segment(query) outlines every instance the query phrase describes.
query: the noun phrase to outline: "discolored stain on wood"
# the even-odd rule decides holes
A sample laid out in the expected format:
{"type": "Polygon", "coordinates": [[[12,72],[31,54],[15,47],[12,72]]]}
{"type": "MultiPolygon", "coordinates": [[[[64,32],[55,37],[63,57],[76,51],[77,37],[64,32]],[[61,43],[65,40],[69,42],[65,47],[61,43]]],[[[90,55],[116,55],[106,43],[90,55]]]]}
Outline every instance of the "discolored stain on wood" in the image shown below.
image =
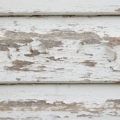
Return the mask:
{"type": "MultiPolygon", "coordinates": [[[[37,100],[21,101],[1,101],[0,104],[0,111],[37,111],[35,112],[40,111],[62,111],[62,112],[66,111],[75,114],[73,113],[77,113],[82,112],[82,113],[82,114],[77,115],[77,117],[86,117],[91,118],[97,116],[102,116],[103,113],[107,112],[107,114],[112,115],[112,111],[114,112],[115,108],[117,111],[117,113],[120,109],[120,100],[115,99],[113,100],[108,100],[103,103],[104,104],[99,104],[93,103],[89,106],[86,106],[84,102],[80,102],[76,103],[77,102],[70,103],[66,103],[59,101],[54,102],[52,103],[48,103],[44,100],[37,100]],[[83,115],[83,113],[83,111],[84,113],[83,115]]],[[[116,114],[116,116],[119,116],[119,114],[116,114]]]]}
{"type": "Polygon", "coordinates": [[[83,45],[86,44],[100,44],[100,41],[103,40],[99,37],[100,36],[93,32],[83,32],[82,34],[81,32],[81,37],[83,41],[81,42],[83,45]]]}
{"type": "Polygon", "coordinates": [[[85,53],[85,55],[89,56],[93,56],[93,54],[91,54],[85,53]]]}
{"type": "Polygon", "coordinates": [[[17,60],[12,62],[13,64],[13,66],[8,67],[10,66],[5,66],[6,71],[7,70],[14,71],[20,71],[29,72],[27,71],[36,72],[44,72],[45,70],[44,69],[38,70],[31,69],[29,68],[24,68],[29,65],[34,64],[34,62],[25,61],[17,60]]]}
{"type": "Polygon", "coordinates": [[[12,56],[10,52],[10,51],[8,51],[7,56],[10,60],[12,56]]]}
{"type": "Polygon", "coordinates": [[[64,68],[58,68],[55,70],[64,70],[64,68]]]}
{"type": "Polygon", "coordinates": [[[32,54],[33,50],[32,45],[29,45],[29,50],[32,54]]]}
{"type": "Polygon", "coordinates": [[[104,40],[107,40],[109,45],[114,47],[115,46],[120,45],[120,37],[112,37],[106,36],[105,35],[104,40]]]}
{"type": "Polygon", "coordinates": [[[0,120],[15,120],[15,119],[10,117],[6,117],[4,118],[0,117],[0,120]]]}
{"type": "Polygon", "coordinates": [[[34,63],[32,62],[19,60],[16,60],[12,62],[13,64],[20,67],[20,68],[26,66],[26,65],[30,65],[34,63]]]}
{"type": "Polygon", "coordinates": [[[107,102],[111,102],[116,104],[119,105],[120,105],[120,99],[111,100],[113,99],[109,100],[107,100],[107,102]]]}
{"type": "Polygon", "coordinates": [[[45,47],[45,48],[49,48],[58,47],[62,45],[62,42],[60,41],[47,40],[40,40],[45,47]]]}
{"type": "Polygon", "coordinates": [[[83,64],[90,67],[94,67],[97,63],[93,61],[87,60],[83,61],[85,62],[80,62],[83,64]]]}
{"type": "MultiPolygon", "coordinates": [[[[0,50],[4,51],[8,51],[9,49],[8,50],[9,46],[11,48],[16,48],[17,51],[19,48],[20,47],[29,44],[27,43],[31,43],[33,40],[33,38],[35,38],[42,43],[45,48],[50,48],[62,46],[63,42],[56,39],[62,39],[77,40],[81,40],[81,44],[99,44],[101,39],[96,33],[92,32],[85,32],[79,33],[74,31],[68,30],[53,30],[50,32],[45,34],[41,34],[33,32],[28,32],[30,33],[25,32],[21,32],[7,31],[5,32],[4,37],[0,37],[0,50]],[[19,44],[17,43],[22,43],[20,44],[19,44]],[[22,44],[23,44],[24,45],[20,45],[22,44]]],[[[34,56],[33,54],[31,55],[27,55],[30,56],[34,56]]],[[[35,54],[37,53],[35,52],[34,52],[35,54]]]]}
{"type": "Polygon", "coordinates": [[[38,68],[42,68],[42,69],[47,67],[43,65],[40,66],[38,66],[38,68]]]}
{"type": "Polygon", "coordinates": [[[41,39],[40,40],[45,47],[48,48],[57,47],[63,44],[62,43],[61,41],[47,40],[45,39],[50,39],[50,38],[54,39],[55,35],[54,36],[51,34],[41,34],[35,33],[29,32],[31,33],[21,32],[7,31],[6,31],[3,38],[2,36],[1,38],[0,43],[3,44],[7,45],[8,47],[12,47],[17,48],[21,46],[16,43],[21,43],[25,44],[29,43],[33,41],[32,38],[36,37],[41,39]]]}
{"type": "Polygon", "coordinates": [[[0,51],[9,51],[9,50],[7,45],[4,45],[0,44],[0,51]]]}
{"type": "Polygon", "coordinates": [[[8,38],[14,40],[19,40],[17,41],[22,40],[20,42],[24,43],[29,42],[25,40],[30,40],[31,42],[31,38],[33,35],[33,37],[37,35],[33,33],[22,32],[8,31],[6,31],[4,35],[6,38],[7,39],[8,38]]]}
{"type": "Polygon", "coordinates": [[[57,49],[58,51],[62,51],[64,49],[57,49]]]}
{"type": "Polygon", "coordinates": [[[111,65],[110,68],[113,72],[120,72],[120,70],[115,70],[111,65]]]}
{"type": "Polygon", "coordinates": [[[62,118],[60,116],[56,115],[55,118],[62,118]]]}
{"type": "Polygon", "coordinates": [[[16,78],[17,82],[18,81],[22,80],[20,78],[16,78]]]}
{"type": "Polygon", "coordinates": [[[27,117],[23,118],[17,117],[18,118],[10,117],[3,117],[5,118],[1,117],[0,116],[0,120],[42,120],[42,118],[40,117],[27,117]]]}
{"type": "Polygon", "coordinates": [[[120,8],[119,8],[114,11],[120,12],[120,8]]]}
{"type": "MultiPolygon", "coordinates": [[[[3,51],[8,51],[10,46],[10,48],[16,48],[17,49],[21,46],[17,44],[16,41],[16,40],[0,40],[0,50],[3,51]]],[[[18,42],[19,41],[17,41],[17,42],[18,42]]]]}
{"type": "Polygon", "coordinates": [[[50,32],[45,34],[41,34],[33,32],[28,33],[24,32],[18,32],[10,31],[6,31],[5,35],[4,36],[9,38],[13,38],[17,40],[22,40],[31,39],[32,37],[36,37],[40,38],[41,42],[42,40],[43,39],[49,42],[49,40],[51,40],[57,38],[68,39],[72,40],[70,39],[78,40],[82,39],[83,40],[87,43],[90,44],[95,44],[100,42],[101,38],[96,33],[92,32],[85,32],[79,33],[74,31],[68,30],[53,30],[50,32]]]}
{"type": "Polygon", "coordinates": [[[12,62],[13,66],[9,67],[6,67],[7,70],[12,70],[19,71],[23,70],[24,71],[28,70],[28,71],[30,70],[26,69],[22,68],[25,67],[25,66],[33,64],[33,62],[28,61],[16,60],[12,62]]]}
{"type": "MultiPolygon", "coordinates": [[[[94,44],[98,44],[102,41],[98,34],[97,34],[93,32],[78,32],[67,30],[54,30],[56,31],[51,31],[44,34],[33,33],[19,32],[8,31],[6,32],[4,37],[0,37],[0,46],[2,51],[6,51],[5,53],[5,57],[0,60],[3,60],[7,58],[9,60],[8,62],[5,60],[5,64],[9,64],[11,60],[12,60],[17,57],[21,58],[22,56],[24,61],[29,61],[29,56],[30,57],[38,56],[35,58],[37,59],[31,58],[30,59],[33,61],[35,61],[34,65],[30,66],[29,65],[25,65],[21,68],[19,64],[12,63],[14,64],[10,66],[7,65],[4,71],[4,68],[0,69],[5,73],[7,70],[12,71],[22,71],[21,76],[25,71],[29,72],[30,70],[32,74],[30,76],[35,72],[41,72],[46,71],[44,72],[46,75],[46,72],[50,72],[50,74],[54,76],[53,79],[49,79],[49,76],[46,80],[50,81],[50,82],[54,80],[55,76],[59,76],[56,80],[63,82],[60,77],[60,74],[64,75],[64,76],[68,74],[71,68],[75,71],[79,70],[79,66],[77,66],[77,64],[81,64],[80,66],[85,68],[84,71],[85,71],[84,75],[75,73],[70,80],[73,81],[73,82],[77,80],[77,81],[82,82],[91,83],[95,81],[104,82],[108,81],[109,82],[113,81],[109,74],[105,74],[105,78],[100,81],[100,77],[96,79],[95,74],[94,74],[90,76],[86,74],[89,72],[94,72],[94,70],[92,67],[96,66],[96,69],[101,70],[103,69],[103,71],[110,70],[110,66],[112,66],[113,67],[113,71],[109,71],[112,72],[116,75],[114,76],[119,76],[119,71],[114,69],[113,64],[108,62],[107,59],[117,60],[112,57],[114,57],[113,53],[109,54],[106,53],[110,52],[106,50],[105,46],[101,45],[103,44],[97,45],[92,45],[94,44]],[[49,54],[45,55],[39,55],[43,53],[41,51],[45,52],[45,50],[40,50],[45,49],[42,47],[49,48],[58,47],[53,49],[48,49],[49,54]],[[82,48],[79,54],[74,55],[75,51],[79,48],[82,48]],[[48,67],[44,69],[45,68],[39,68],[40,65],[45,65],[43,64],[47,64],[48,67]],[[30,51],[27,45],[32,45],[33,49],[30,51]],[[87,46],[81,45],[80,47],[80,42],[83,42],[83,44],[89,44],[87,46]],[[98,63],[100,60],[100,67],[96,65],[98,60],[98,63]],[[106,67],[101,67],[105,64],[109,65],[108,66],[108,68],[106,67]],[[15,49],[10,49],[11,47],[14,48],[18,49],[18,53],[15,49]],[[7,55],[8,49],[10,53],[7,57],[7,55]],[[90,81],[85,80],[89,78],[90,81]],[[66,69],[68,66],[70,69],[66,69]],[[93,40],[95,42],[90,42],[93,40]],[[94,81],[91,79],[95,79],[94,81]],[[105,48],[105,50],[102,49],[105,48]],[[109,77],[109,79],[106,78],[109,77]],[[59,51],[56,50],[61,50],[59,51]],[[84,59],[83,61],[81,60],[84,59]],[[52,65],[52,70],[51,68],[52,65]],[[87,67],[84,66],[89,66],[87,67]]],[[[109,42],[114,45],[119,45],[119,37],[113,37],[105,36],[105,41],[106,39],[109,44],[109,42]]],[[[2,56],[5,52],[0,52],[2,56]]],[[[41,73],[37,76],[41,76],[42,73],[41,73]]],[[[119,53],[117,57],[118,59],[119,57],[119,53]]],[[[114,61],[115,64],[118,61],[114,61]]],[[[66,81],[70,81],[66,79],[65,80],[66,81]]],[[[16,76],[15,79],[13,80],[16,80],[16,76]]],[[[119,50],[119,48],[116,49],[119,50]]]]}
{"type": "Polygon", "coordinates": [[[32,54],[24,54],[25,56],[30,57],[38,56],[40,53],[38,50],[34,50],[30,53],[32,54]]]}
{"type": "MultiPolygon", "coordinates": [[[[8,51],[9,50],[9,46],[10,48],[16,48],[16,52],[19,49],[19,47],[21,47],[21,45],[18,45],[17,43],[23,43],[24,44],[32,42],[32,40],[29,39],[29,40],[13,40],[14,39],[14,37],[12,39],[6,38],[4,39],[2,38],[2,40],[0,40],[0,49],[1,51],[8,51]],[[9,39],[9,40],[8,40],[9,39]]],[[[0,38],[1,39],[1,38],[0,38]]]]}
{"type": "Polygon", "coordinates": [[[0,50],[4,51],[8,51],[10,47],[11,48],[16,48],[16,51],[19,51],[19,47],[20,47],[27,44],[28,43],[32,42],[33,41],[31,35],[32,37],[32,33],[30,36],[28,33],[22,32],[6,31],[4,35],[4,37],[0,37],[0,50]],[[18,43],[22,43],[24,45],[19,45],[18,43]]]}
{"type": "Polygon", "coordinates": [[[70,39],[74,40],[72,39],[76,40],[80,40],[81,39],[84,43],[89,44],[99,44],[101,39],[100,36],[93,32],[85,32],[79,33],[74,31],[68,30],[64,30],[62,31],[58,30],[54,30],[52,34],[51,32],[51,34],[57,37],[59,37],[63,39],[68,39],[72,40],[70,39]]]}
{"type": "MultiPolygon", "coordinates": [[[[92,118],[93,116],[94,115],[90,115],[82,114],[81,115],[77,115],[77,117],[85,117],[92,118]]],[[[96,116],[94,116],[94,117],[95,117],[96,116]]]]}
{"type": "Polygon", "coordinates": [[[52,103],[45,103],[47,102],[43,100],[40,100],[36,101],[23,101],[25,102],[19,101],[12,101],[4,102],[0,102],[0,111],[8,111],[6,110],[11,111],[13,111],[15,107],[17,110],[24,111],[28,110],[33,111],[33,110],[36,111],[41,111],[51,109],[53,111],[69,111],[73,112],[75,111],[77,112],[80,108],[81,110],[80,105],[82,108],[83,104],[84,103],[78,103],[78,104],[76,103],[66,104],[62,102],[55,102],[51,104],[52,103]]]}
{"type": "Polygon", "coordinates": [[[50,60],[55,61],[63,61],[63,58],[56,58],[53,56],[49,57],[46,57],[50,60]]]}

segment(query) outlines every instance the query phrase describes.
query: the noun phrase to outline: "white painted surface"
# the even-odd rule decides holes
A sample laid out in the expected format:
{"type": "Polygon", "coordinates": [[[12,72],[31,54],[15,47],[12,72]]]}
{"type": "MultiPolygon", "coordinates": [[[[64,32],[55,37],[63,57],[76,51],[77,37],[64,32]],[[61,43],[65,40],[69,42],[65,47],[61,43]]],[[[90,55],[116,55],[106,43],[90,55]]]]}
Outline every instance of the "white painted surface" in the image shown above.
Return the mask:
{"type": "Polygon", "coordinates": [[[2,16],[9,15],[120,15],[120,1],[118,0],[103,0],[97,1],[99,0],[0,0],[0,15],[4,15],[2,16]]]}
{"type": "MultiPolygon", "coordinates": [[[[47,17],[43,16],[41,17],[0,17],[0,84],[5,84],[0,86],[0,120],[73,120],[120,120],[120,85],[119,87],[120,79],[120,16],[98,17],[61,17],[55,16],[47,17]],[[109,83],[118,83],[116,84],[107,84],[109,83]],[[61,83],[63,84],[56,84],[61,83]]],[[[50,0],[0,0],[0,16],[13,16],[11,15],[20,16],[45,15],[82,15],[86,16],[103,15],[120,15],[120,0],[100,0],[102,1],[94,0],[50,0]]]]}
{"type": "Polygon", "coordinates": [[[80,120],[78,119],[87,120],[99,120],[104,119],[115,120],[119,120],[120,112],[120,87],[119,85],[111,84],[105,84],[107,85],[99,84],[68,84],[38,84],[36,85],[6,85],[0,86],[0,119],[2,120],[6,120],[10,119],[15,120],[19,119],[20,120],[40,120],[38,119],[46,120],[50,119],[51,120],[57,120],[61,119],[66,120],[74,120],[72,119],[80,120]]]}
{"type": "Polygon", "coordinates": [[[15,85],[0,85],[0,102],[5,101],[16,101],[23,100],[21,101],[32,100],[44,100],[48,102],[46,103],[52,103],[58,101],[63,101],[64,103],[83,102],[87,104],[92,103],[96,103],[101,104],[107,100],[120,99],[120,92],[119,94],[120,87],[118,83],[118,85],[116,84],[29,84],[31,85],[24,84],[20,85],[19,84],[15,85]]]}
{"type": "Polygon", "coordinates": [[[17,83],[118,83],[120,80],[120,41],[120,27],[119,23],[120,19],[119,17],[72,17],[74,18],[66,17],[42,17],[34,18],[36,17],[28,18],[7,18],[0,18],[0,35],[1,33],[0,42],[0,50],[1,48],[0,55],[1,59],[0,60],[0,84],[17,83]],[[37,51],[38,55],[31,51],[37,51]],[[29,40],[33,40],[30,43],[29,40]]]}

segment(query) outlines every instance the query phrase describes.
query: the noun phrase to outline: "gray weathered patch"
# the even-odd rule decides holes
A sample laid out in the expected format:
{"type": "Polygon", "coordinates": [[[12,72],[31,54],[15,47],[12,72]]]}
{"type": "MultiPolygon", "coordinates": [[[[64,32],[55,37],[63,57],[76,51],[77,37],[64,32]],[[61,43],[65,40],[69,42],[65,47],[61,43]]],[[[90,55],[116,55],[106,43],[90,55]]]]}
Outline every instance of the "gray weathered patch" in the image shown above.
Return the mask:
{"type": "Polygon", "coordinates": [[[120,45],[120,37],[112,37],[106,36],[105,35],[104,40],[107,40],[109,45],[111,46],[115,46],[120,45]]]}
{"type": "Polygon", "coordinates": [[[46,57],[50,60],[55,61],[63,61],[68,58],[65,57],[57,58],[56,58],[53,56],[49,57],[46,57]]]}
{"type": "Polygon", "coordinates": [[[100,40],[102,40],[96,33],[92,32],[84,32],[82,33],[81,34],[81,39],[84,40],[80,43],[85,44],[100,44],[100,40]]]}
{"type": "Polygon", "coordinates": [[[85,62],[80,62],[83,64],[90,67],[94,67],[97,63],[93,61],[87,60],[83,61],[85,62]]]}
{"type": "Polygon", "coordinates": [[[6,45],[0,44],[0,51],[9,51],[8,46],[6,45]]]}
{"type": "Polygon", "coordinates": [[[55,61],[64,61],[60,58],[56,58],[53,56],[49,57],[46,57],[50,60],[55,61]]]}
{"type": "MultiPolygon", "coordinates": [[[[113,113],[116,108],[117,112],[116,110],[117,113],[120,109],[120,105],[119,107],[120,104],[118,100],[108,100],[102,104],[101,105],[94,103],[90,106],[88,107],[84,104],[86,103],[81,102],[77,103],[76,102],[70,103],[67,104],[63,102],[57,101],[53,103],[48,103],[44,100],[31,100],[27,101],[11,101],[5,102],[7,101],[1,101],[0,104],[0,111],[17,111],[15,110],[20,111],[48,111],[46,110],[55,111],[63,111],[61,112],[65,111],[73,113],[77,113],[81,112],[83,113],[84,111],[84,114],[80,114],[76,116],[79,117],[88,117],[92,118],[90,117],[100,116],[107,111],[108,114],[108,110],[109,112],[110,110],[109,115],[113,115],[113,113]]],[[[119,112],[118,114],[115,115],[118,116],[119,116],[119,112]]]]}
{"type": "Polygon", "coordinates": [[[108,102],[112,102],[112,103],[120,105],[120,99],[111,100],[113,99],[109,100],[106,101],[108,102]]]}
{"type": "Polygon", "coordinates": [[[120,8],[119,8],[114,11],[120,12],[120,8]]]}
{"type": "Polygon", "coordinates": [[[64,70],[64,68],[56,68],[56,70],[64,70]]]}
{"type": "Polygon", "coordinates": [[[7,71],[8,70],[14,71],[12,70],[19,71],[30,71],[28,69],[22,68],[28,65],[30,65],[34,63],[29,61],[16,60],[12,62],[13,66],[9,67],[6,67],[7,71]]]}
{"type": "MultiPolygon", "coordinates": [[[[4,37],[0,37],[0,45],[5,45],[6,49],[7,52],[9,46],[10,47],[19,48],[20,46],[20,45],[16,43],[22,43],[24,45],[33,41],[33,38],[36,38],[41,41],[44,46],[44,47],[49,48],[58,47],[62,45],[62,41],[58,41],[57,39],[59,38],[60,39],[79,40],[83,41],[80,43],[85,44],[99,44],[101,39],[96,33],[92,32],[85,32],[79,33],[74,31],[68,30],[53,30],[50,32],[45,34],[41,34],[32,32],[26,33],[28,32],[21,32],[7,31],[5,32],[4,37]]],[[[3,50],[5,50],[4,48],[3,50]]]]}
{"type": "Polygon", "coordinates": [[[34,50],[30,53],[32,54],[23,54],[28,57],[33,57],[39,55],[41,53],[37,50],[34,50]]]}
{"type": "Polygon", "coordinates": [[[18,51],[19,47],[20,47],[22,46],[17,43],[22,43],[23,45],[27,45],[25,44],[29,43],[33,41],[29,35],[27,33],[21,32],[6,31],[4,35],[4,37],[0,37],[0,46],[4,46],[4,48],[2,47],[0,47],[2,49],[0,50],[8,51],[10,47],[11,48],[16,48],[18,51]]]}
{"type": "Polygon", "coordinates": [[[99,36],[100,35],[95,34],[97,33],[91,32],[84,32],[80,33],[73,31],[67,30],[65,31],[55,30],[50,34],[54,37],[58,37],[64,39],[80,40],[84,41],[81,43],[90,44],[99,44],[101,39],[99,36]]]}
{"type": "Polygon", "coordinates": [[[58,47],[62,45],[62,42],[60,41],[47,40],[40,40],[44,46],[45,48],[49,48],[58,47]]]}

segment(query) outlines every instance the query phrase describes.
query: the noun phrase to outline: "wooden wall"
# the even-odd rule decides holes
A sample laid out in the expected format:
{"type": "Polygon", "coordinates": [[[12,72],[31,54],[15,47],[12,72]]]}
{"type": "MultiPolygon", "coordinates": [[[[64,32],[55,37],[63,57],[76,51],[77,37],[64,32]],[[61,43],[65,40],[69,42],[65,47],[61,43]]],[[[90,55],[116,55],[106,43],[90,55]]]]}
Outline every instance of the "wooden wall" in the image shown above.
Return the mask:
{"type": "Polygon", "coordinates": [[[120,120],[120,87],[119,85],[120,81],[120,6],[120,1],[118,0],[60,0],[0,0],[0,120],[120,120]]]}

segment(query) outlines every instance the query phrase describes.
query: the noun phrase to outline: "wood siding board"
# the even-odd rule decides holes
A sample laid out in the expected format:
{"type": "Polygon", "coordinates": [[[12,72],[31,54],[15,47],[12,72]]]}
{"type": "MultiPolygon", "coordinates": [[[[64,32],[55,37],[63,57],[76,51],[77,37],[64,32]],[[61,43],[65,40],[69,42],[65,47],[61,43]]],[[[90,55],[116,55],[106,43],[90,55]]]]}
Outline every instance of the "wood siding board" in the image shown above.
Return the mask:
{"type": "Polygon", "coordinates": [[[16,17],[10,17],[8,18],[0,18],[0,77],[0,84],[5,84],[28,83],[119,83],[120,81],[120,35],[119,33],[120,27],[119,25],[120,17],[58,17],[40,17],[42,18],[36,17],[27,18],[21,17],[22,18],[16,17]]]}
{"type": "Polygon", "coordinates": [[[10,0],[0,0],[0,14],[1,16],[14,15],[120,15],[120,1],[118,0],[101,0],[99,3],[98,0],[51,0],[53,1],[45,0],[12,0],[12,4],[10,0]]]}
{"type": "Polygon", "coordinates": [[[75,119],[77,120],[81,119],[86,120],[96,120],[105,119],[114,120],[119,120],[120,112],[120,93],[117,91],[120,91],[120,86],[116,84],[116,85],[111,84],[101,85],[97,84],[93,85],[85,85],[77,84],[78,85],[71,84],[73,85],[65,84],[53,84],[42,84],[40,85],[4,85],[0,86],[0,120],[17,120],[15,119],[24,120],[40,120],[48,119],[53,120],[53,119],[57,120],[62,119],[67,120],[71,120],[75,119]]]}

